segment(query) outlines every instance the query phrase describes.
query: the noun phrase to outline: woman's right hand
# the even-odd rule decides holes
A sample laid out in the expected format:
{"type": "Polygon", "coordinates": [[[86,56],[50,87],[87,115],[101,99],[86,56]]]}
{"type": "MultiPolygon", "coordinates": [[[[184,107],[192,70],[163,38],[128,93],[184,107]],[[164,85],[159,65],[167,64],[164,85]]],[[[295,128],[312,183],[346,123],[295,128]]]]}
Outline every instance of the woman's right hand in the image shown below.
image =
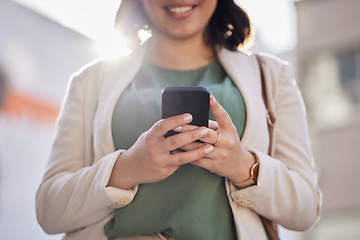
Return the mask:
{"type": "Polygon", "coordinates": [[[138,184],[157,182],[165,179],[172,174],[182,165],[201,158],[213,151],[213,146],[209,144],[204,145],[192,150],[184,152],[176,151],[172,153],[171,152],[186,145],[206,136],[210,130],[205,127],[201,127],[186,131],[167,138],[163,136],[169,131],[187,124],[191,122],[192,118],[191,114],[185,114],[159,120],[150,129],[142,134],[131,148],[123,152],[118,158],[115,164],[109,180],[108,186],[124,189],[129,189],[138,184]]]}

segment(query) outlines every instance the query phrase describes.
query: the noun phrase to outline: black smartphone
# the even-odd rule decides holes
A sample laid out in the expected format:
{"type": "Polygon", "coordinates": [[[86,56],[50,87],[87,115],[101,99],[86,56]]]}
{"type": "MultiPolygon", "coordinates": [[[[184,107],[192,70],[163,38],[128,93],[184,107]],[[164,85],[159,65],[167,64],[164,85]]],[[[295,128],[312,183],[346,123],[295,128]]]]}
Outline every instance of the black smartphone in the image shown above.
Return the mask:
{"type": "MultiPolygon", "coordinates": [[[[189,124],[199,126],[204,126],[208,127],[209,113],[209,109],[210,93],[208,89],[204,87],[165,87],[162,92],[162,119],[186,113],[190,113],[193,117],[193,121],[189,124]]],[[[178,134],[174,131],[170,131],[164,136],[166,137],[178,134]]]]}

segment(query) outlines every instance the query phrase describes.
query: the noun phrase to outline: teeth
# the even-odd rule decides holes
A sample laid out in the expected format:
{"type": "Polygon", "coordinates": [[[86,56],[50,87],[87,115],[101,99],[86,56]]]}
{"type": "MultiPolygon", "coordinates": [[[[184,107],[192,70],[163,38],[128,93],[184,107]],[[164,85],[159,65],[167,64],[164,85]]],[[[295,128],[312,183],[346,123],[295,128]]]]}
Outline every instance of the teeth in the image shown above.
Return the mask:
{"type": "Polygon", "coordinates": [[[172,13],[178,14],[182,14],[186,12],[191,10],[192,8],[191,6],[187,6],[185,7],[177,7],[169,8],[169,11],[172,13]]]}

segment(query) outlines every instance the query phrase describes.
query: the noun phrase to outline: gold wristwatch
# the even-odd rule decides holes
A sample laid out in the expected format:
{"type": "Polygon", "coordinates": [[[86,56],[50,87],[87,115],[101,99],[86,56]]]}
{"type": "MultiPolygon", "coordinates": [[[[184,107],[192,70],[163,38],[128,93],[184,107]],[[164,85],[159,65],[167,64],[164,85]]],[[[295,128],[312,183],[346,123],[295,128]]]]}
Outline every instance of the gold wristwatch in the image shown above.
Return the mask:
{"type": "Polygon", "coordinates": [[[250,178],[245,181],[241,183],[236,185],[239,189],[240,189],[254,185],[258,182],[257,181],[259,170],[259,162],[257,158],[255,156],[255,161],[256,161],[252,167],[251,166],[250,173],[250,178]]]}

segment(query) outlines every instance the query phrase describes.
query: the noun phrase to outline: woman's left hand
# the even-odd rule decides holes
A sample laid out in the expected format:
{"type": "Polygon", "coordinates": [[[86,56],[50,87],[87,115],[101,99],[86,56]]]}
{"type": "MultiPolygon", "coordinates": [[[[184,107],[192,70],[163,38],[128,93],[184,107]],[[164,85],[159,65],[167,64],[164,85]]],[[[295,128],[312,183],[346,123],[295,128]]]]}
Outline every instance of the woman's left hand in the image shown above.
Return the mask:
{"type": "MultiPolygon", "coordinates": [[[[193,164],[206,169],[216,174],[227,178],[236,185],[245,181],[250,177],[250,169],[255,162],[255,157],[242,146],[237,130],[228,114],[225,110],[216,100],[212,95],[210,101],[210,107],[215,117],[217,122],[210,122],[209,127],[211,131],[205,138],[201,139],[203,142],[213,144],[214,150],[203,158],[198,159],[192,162],[193,164]]],[[[203,144],[196,142],[181,148],[184,150],[189,150],[199,147],[203,144]]],[[[187,131],[195,126],[183,126],[182,131],[187,131]]]]}

